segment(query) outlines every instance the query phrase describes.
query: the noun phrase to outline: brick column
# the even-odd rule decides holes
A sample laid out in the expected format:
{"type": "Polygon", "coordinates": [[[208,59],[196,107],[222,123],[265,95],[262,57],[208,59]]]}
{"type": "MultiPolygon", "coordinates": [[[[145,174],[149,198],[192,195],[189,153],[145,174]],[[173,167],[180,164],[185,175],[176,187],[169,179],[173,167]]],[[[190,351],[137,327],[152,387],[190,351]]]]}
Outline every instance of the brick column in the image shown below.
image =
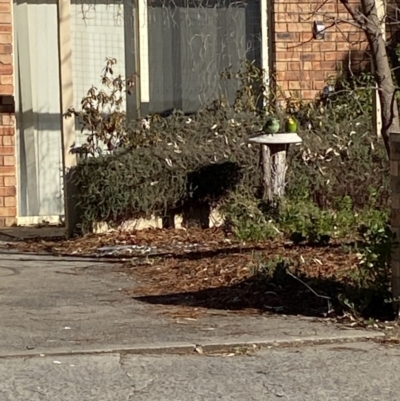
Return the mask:
{"type": "MultiPolygon", "coordinates": [[[[391,222],[392,230],[396,237],[395,241],[400,242],[400,132],[391,133],[390,138],[390,167],[391,189],[391,206],[392,210],[391,215],[391,222]]],[[[398,246],[393,249],[391,262],[392,272],[392,289],[394,297],[396,298],[400,296],[400,246],[398,246]]]]}
{"type": "MultiPolygon", "coordinates": [[[[334,26],[326,30],[325,38],[320,40],[313,39],[313,21],[322,21],[327,28],[333,23],[327,16],[345,19],[350,19],[349,15],[342,4],[338,1],[331,1],[325,2],[318,0],[273,0],[273,7],[272,27],[273,31],[272,40],[275,73],[278,86],[282,91],[285,97],[300,97],[305,100],[313,100],[326,85],[327,79],[336,75],[339,68],[345,71],[351,68],[354,73],[366,66],[369,60],[365,52],[367,42],[364,33],[353,26],[348,24],[341,24],[339,29],[334,26]],[[313,15],[317,9],[317,15],[313,15]]],[[[348,0],[356,6],[359,5],[359,0],[348,0]]]]}
{"type": "Polygon", "coordinates": [[[14,93],[14,87],[12,47],[12,0],[0,0],[0,227],[10,226],[16,223],[16,173],[15,150],[15,116],[14,93]]]}

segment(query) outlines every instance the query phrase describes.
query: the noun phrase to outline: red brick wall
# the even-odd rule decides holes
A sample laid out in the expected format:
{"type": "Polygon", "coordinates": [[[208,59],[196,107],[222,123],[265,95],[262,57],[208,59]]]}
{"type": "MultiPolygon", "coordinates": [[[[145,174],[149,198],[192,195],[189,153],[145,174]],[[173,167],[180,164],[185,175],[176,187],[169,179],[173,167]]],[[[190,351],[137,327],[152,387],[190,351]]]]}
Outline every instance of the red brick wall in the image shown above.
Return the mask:
{"type": "MultiPolygon", "coordinates": [[[[344,19],[350,19],[346,11],[338,0],[319,1],[315,0],[273,0],[273,16],[272,20],[273,31],[274,65],[277,84],[285,96],[300,97],[307,100],[312,99],[321,91],[326,84],[326,80],[336,74],[337,69],[345,69],[351,68],[355,71],[365,66],[368,59],[365,53],[366,44],[365,35],[350,24],[342,24],[329,28],[325,34],[325,39],[319,40],[313,39],[312,30],[314,20],[322,20],[327,28],[333,21],[328,17],[334,17],[344,19]],[[319,15],[312,15],[317,9],[319,15]]],[[[358,0],[350,0],[350,3],[360,4],[358,0]]]]}
{"type": "Polygon", "coordinates": [[[9,226],[15,224],[16,220],[16,173],[15,150],[15,126],[14,103],[13,69],[12,46],[12,0],[0,0],[0,227],[9,226]]]}

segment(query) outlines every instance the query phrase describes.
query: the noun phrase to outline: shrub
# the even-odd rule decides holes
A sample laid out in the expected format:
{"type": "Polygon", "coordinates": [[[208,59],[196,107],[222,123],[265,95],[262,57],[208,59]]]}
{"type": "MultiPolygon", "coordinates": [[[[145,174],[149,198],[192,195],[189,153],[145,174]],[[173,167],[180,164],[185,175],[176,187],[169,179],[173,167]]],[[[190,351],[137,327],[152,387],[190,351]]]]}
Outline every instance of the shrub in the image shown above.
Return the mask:
{"type": "MultiPolygon", "coordinates": [[[[125,82],[121,77],[113,78],[111,67],[105,69],[103,80],[108,91],[90,89],[82,111],[72,111],[82,123],[82,130],[88,134],[87,152],[97,157],[82,158],[76,169],[80,208],[84,227],[88,229],[96,221],[118,223],[122,220],[152,215],[164,216],[167,210],[181,212],[196,205],[205,204],[209,206],[228,205],[234,193],[250,197],[250,201],[260,195],[259,148],[246,143],[246,137],[263,126],[265,113],[273,112],[283,118],[288,111],[297,118],[300,124],[299,133],[304,143],[289,150],[288,164],[287,207],[292,208],[291,212],[287,209],[279,219],[284,230],[310,242],[323,243],[333,235],[339,235],[332,227],[341,222],[339,230],[346,231],[346,216],[341,204],[347,198],[347,216],[353,216],[359,210],[374,202],[374,207],[385,208],[388,203],[388,167],[384,148],[373,133],[368,112],[370,105],[363,86],[368,80],[368,75],[350,82],[342,78],[336,84],[337,91],[312,103],[295,102],[289,98],[286,110],[278,110],[272,101],[266,111],[257,107],[261,99],[256,89],[261,81],[261,71],[251,64],[237,74],[223,72],[228,79],[238,79],[241,85],[233,105],[228,105],[225,99],[216,100],[212,105],[192,115],[185,115],[177,110],[168,116],[150,115],[144,125],[143,120],[134,121],[128,126],[119,106],[125,90],[125,82]],[[301,209],[301,203],[312,206],[311,210],[301,209]],[[111,116],[104,112],[113,108],[111,116]],[[293,220],[283,224],[284,219],[293,220]]],[[[243,222],[246,214],[239,207],[237,218],[230,216],[231,224],[236,224],[240,238],[248,238],[255,229],[256,223],[243,222]]],[[[259,239],[270,236],[267,228],[264,234],[254,234],[259,239]]]]}
{"type": "Polygon", "coordinates": [[[257,120],[252,113],[233,113],[231,109],[220,108],[205,110],[189,117],[179,113],[175,113],[168,117],[155,119],[143,134],[152,138],[163,138],[148,145],[125,147],[110,154],[82,160],[76,168],[80,208],[83,210],[83,222],[86,226],[95,221],[118,222],[122,220],[155,214],[162,215],[168,210],[181,210],[195,204],[205,203],[216,206],[228,192],[234,190],[256,193],[260,182],[260,175],[258,167],[258,149],[246,143],[247,136],[257,128],[257,120]]]}
{"type": "Polygon", "coordinates": [[[243,241],[255,241],[257,242],[277,237],[280,233],[275,222],[263,213],[260,207],[260,200],[249,194],[243,195],[243,194],[232,192],[224,201],[219,209],[225,219],[225,226],[229,229],[231,229],[237,238],[243,241]]]}
{"type": "Polygon", "coordinates": [[[300,123],[299,135],[304,139],[302,144],[293,148],[289,155],[289,162],[287,196],[292,199],[309,199],[322,208],[337,208],[335,199],[350,198],[354,208],[362,208],[373,201],[377,207],[387,207],[389,196],[389,177],[387,156],[382,142],[373,133],[371,117],[372,111],[371,74],[364,74],[357,78],[353,78],[348,82],[343,76],[338,79],[335,92],[329,96],[318,99],[314,103],[302,104],[296,108],[291,107],[300,123]],[[374,192],[374,199],[369,197],[374,192]]]}

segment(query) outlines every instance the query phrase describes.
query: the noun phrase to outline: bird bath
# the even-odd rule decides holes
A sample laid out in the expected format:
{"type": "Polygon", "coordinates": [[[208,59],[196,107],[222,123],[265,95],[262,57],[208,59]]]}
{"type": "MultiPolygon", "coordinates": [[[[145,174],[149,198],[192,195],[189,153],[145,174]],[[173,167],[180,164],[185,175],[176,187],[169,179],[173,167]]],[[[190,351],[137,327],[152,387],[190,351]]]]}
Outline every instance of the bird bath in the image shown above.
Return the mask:
{"type": "Polygon", "coordinates": [[[260,161],[262,168],[263,177],[264,195],[265,198],[272,201],[275,196],[281,197],[284,195],[286,182],[285,179],[287,166],[286,161],[287,152],[290,144],[297,144],[302,142],[302,139],[295,133],[288,133],[266,134],[262,131],[260,131],[248,137],[248,142],[261,145],[261,154],[260,161]]]}

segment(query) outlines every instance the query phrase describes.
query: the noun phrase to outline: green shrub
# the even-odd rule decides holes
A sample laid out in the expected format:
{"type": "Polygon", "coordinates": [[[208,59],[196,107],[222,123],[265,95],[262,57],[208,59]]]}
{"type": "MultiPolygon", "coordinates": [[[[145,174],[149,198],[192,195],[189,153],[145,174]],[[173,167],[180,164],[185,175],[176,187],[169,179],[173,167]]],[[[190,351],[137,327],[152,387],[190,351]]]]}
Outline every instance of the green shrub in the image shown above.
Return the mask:
{"type": "Polygon", "coordinates": [[[167,116],[151,115],[145,125],[143,120],[133,121],[127,126],[124,114],[119,106],[123,98],[125,81],[120,77],[113,78],[112,66],[116,60],[108,60],[102,79],[106,90],[91,88],[83,101],[83,109],[79,111],[71,109],[68,115],[74,115],[81,122],[82,130],[87,136],[87,142],[77,152],[94,156],[81,158],[75,173],[78,190],[78,201],[82,215],[82,226],[84,230],[90,229],[93,222],[100,221],[115,223],[128,219],[152,215],[164,216],[168,212],[183,212],[197,205],[217,206],[228,193],[235,191],[256,195],[260,190],[260,171],[258,167],[259,148],[245,142],[248,136],[261,128],[264,122],[262,114],[256,107],[260,100],[259,92],[255,89],[263,74],[252,64],[246,63],[247,75],[241,72],[225,75],[227,79],[238,79],[242,84],[233,105],[228,105],[224,99],[220,99],[197,113],[189,115],[176,111],[167,116]]]}
{"type": "Polygon", "coordinates": [[[265,216],[260,208],[260,201],[250,194],[245,195],[233,192],[224,200],[219,210],[224,217],[226,227],[230,228],[238,239],[244,241],[255,241],[257,242],[277,237],[280,233],[275,222],[265,216]]]}
{"type": "Polygon", "coordinates": [[[370,195],[372,189],[375,195],[374,201],[378,207],[387,207],[389,197],[389,180],[387,156],[382,141],[373,134],[372,119],[372,96],[373,78],[371,74],[364,73],[348,78],[340,74],[334,84],[335,91],[310,103],[289,101],[288,106],[299,122],[299,134],[304,141],[301,145],[292,147],[289,157],[287,196],[292,199],[310,199],[320,207],[336,209],[335,200],[349,197],[354,208],[363,208],[371,202],[370,195]]]}
{"type": "Polygon", "coordinates": [[[179,113],[152,121],[150,129],[142,133],[151,138],[164,138],[149,145],[122,148],[110,154],[84,159],[77,165],[76,172],[80,207],[83,211],[83,222],[87,227],[94,221],[118,222],[122,220],[155,214],[162,215],[168,210],[181,210],[195,204],[207,203],[213,206],[218,204],[227,193],[233,190],[240,191],[244,189],[253,194],[257,192],[260,182],[260,173],[258,167],[258,148],[245,143],[247,136],[256,129],[257,120],[252,113],[237,113],[221,108],[205,110],[189,117],[179,113]]]}
{"type": "Polygon", "coordinates": [[[344,287],[337,296],[338,301],[355,316],[390,316],[393,312],[390,306],[391,295],[390,288],[390,260],[392,251],[395,244],[393,235],[387,219],[382,221],[382,215],[377,215],[365,224],[360,224],[359,229],[360,238],[357,244],[358,257],[359,261],[357,265],[352,271],[348,272],[344,287]]]}
{"type": "Polygon", "coordinates": [[[372,129],[371,124],[366,120],[353,122],[345,121],[332,126],[330,115],[318,130],[304,130],[300,132],[303,142],[300,146],[296,146],[290,153],[287,193],[288,198],[310,199],[322,208],[335,208],[335,199],[349,197],[356,208],[363,207],[371,202],[370,195],[370,189],[375,190],[375,200],[377,205],[384,207],[388,205],[389,193],[389,178],[387,157],[382,143],[371,133],[372,129]]]}
{"type": "MultiPolygon", "coordinates": [[[[125,116],[119,107],[126,85],[121,77],[112,78],[112,59],[102,78],[109,92],[91,88],[82,111],[70,110],[80,121],[89,141],[83,150],[97,157],[81,158],[76,170],[80,206],[84,228],[88,229],[94,221],[116,223],[127,219],[153,215],[163,216],[168,211],[181,212],[195,205],[217,206],[223,204],[233,193],[248,196],[250,200],[260,195],[259,147],[246,143],[247,136],[263,127],[266,112],[272,111],[282,117],[288,111],[298,119],[303,143],[290,149],[288,160],[287,208],[279,219],[275,215],[273,220],[284,228],[284,232],[312,243],[325,243],[330,237],[344,235],[351,228],[358,210],[364,209],[373,203],[375,208],[386,208],[389,200],[388,165],[384,147],[372,132],[370,117],[370,104],[365,87],[369,75],[350,82],[342,78],[336,83],[336,93],[309,103],[288,101],[287,110],[278,110],[272,102],[266,111],[257,107],[261,99],[257,90],[262,77],[261,72],[252,64],[244,66],[247,69],[236,74],[223,72],[228,79],[237,79],[241,85],[235,103],[231,106],[223,99],[216,100],[212,105],[190,116],[177,111],[168,116],[153,115],[148,117],[149,126],[145,127],[142,120],[126,125],[125,116]],[[117,104],[111,116],[104,113],[117,104]]],[[[240,239],[256,237],[260,240],[271,236],[268,217],[265,222],[246,220],[238,209],[238,217],[229,219],[234,220],[240,239]],[[259,223],[268,226],[265,232],[256,234],[259,223]]]]}

